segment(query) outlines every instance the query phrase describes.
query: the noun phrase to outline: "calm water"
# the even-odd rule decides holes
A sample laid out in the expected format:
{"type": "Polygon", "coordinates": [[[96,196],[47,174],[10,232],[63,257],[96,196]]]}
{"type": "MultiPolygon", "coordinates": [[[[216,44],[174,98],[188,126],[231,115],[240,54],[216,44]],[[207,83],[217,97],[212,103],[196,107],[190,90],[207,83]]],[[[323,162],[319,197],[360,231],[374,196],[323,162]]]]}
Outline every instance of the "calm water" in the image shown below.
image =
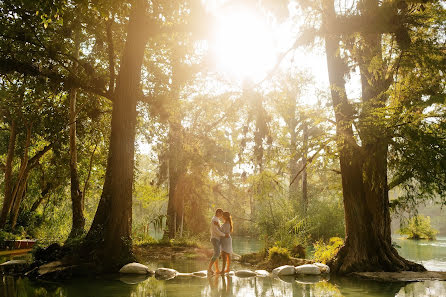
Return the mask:
{"type": "MultiPolygon", "coordinates": [[[[346,278],[313,277],[265,278],[240,278],[233,276],[205,278],[177,278],[172,280],[162,281],[154,278],[134,277],[114,275],[99,279],[76,279],[61,283],[31,281],[25,278],[3,277],[0,283],[0,297],[29,297],[33,296],[54,297],[96,296],[101,297],[128,297],[167,296],[173,297],[198,296],[254,296],[258,297],[293,296],[356,296],[367,297],[374,296],[378,297],[391,296],[403,297],[434,296],[446,296],[446,282],[435,281],[411,283],[384,283],[369,281],[363,281],[346,278]]],[[[441,270],[446,271],[446,237],[441,237],[436,241],[412,241],[394,238],[395,242],[400,246],[399,251],[405,257],[424,264],[429,270],[441,270]]],[[[181,272],[191,272],[205,269],[207,263],[198,261],[187,260],[183,261],[177,260],[173,262],[168,261],[153,263],[144,263],[153,269],[159,267],[168,267],[176,269],[181,272]]],[[[243,238],[234,238],[234,250],[237,255],[261,249],[262,245],[258,240],[243,238]]],[[[248,268],[234,262],[233,269],[248,268]]]]}

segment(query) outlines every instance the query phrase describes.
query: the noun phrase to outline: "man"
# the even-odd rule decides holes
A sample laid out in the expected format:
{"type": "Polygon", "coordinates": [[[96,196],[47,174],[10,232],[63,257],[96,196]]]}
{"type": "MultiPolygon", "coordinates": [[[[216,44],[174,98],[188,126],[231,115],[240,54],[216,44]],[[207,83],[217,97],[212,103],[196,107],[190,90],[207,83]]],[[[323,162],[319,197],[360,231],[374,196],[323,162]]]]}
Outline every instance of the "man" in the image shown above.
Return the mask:
{"type": "Polygon", "coordinates": [[[218,267],[218,259],[220,255],[220,238],[223,237],[227,237],[230,235],[223,233],[220,229],[220,224],[219,219],[222,218],[223,214],[223,210],[219,208],[215,211],[215,215],[212,219],[210,228],[211,238],[210,240],[213,246],[214,252],[214,253],[209,263],[209,264],[207,272],[208,276],[213,274],[212,267],[212,266],[215,262],[215,266],[216,270],[215,273],[220,275],[220,271],[218,267]]]}

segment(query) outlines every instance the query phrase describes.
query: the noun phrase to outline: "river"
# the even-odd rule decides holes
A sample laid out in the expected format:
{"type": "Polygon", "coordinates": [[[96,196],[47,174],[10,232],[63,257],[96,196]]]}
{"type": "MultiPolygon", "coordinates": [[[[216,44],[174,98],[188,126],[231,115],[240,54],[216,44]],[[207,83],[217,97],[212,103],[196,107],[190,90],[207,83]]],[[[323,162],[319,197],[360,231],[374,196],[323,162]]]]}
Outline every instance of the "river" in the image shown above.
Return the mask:
{"type": "MultiPolygon", "coordinates": [[[[253,296],[258,297],[293,296],[311,297],[315,296],[342,296],[381,297],[390,296],[403,297],[434,296],[446,296],[446,282],[432,281],[409,283],[386,283],[345,278],[337,278],[325,279],[317,277],[309,278],[295,277],[283,278],[264,277],[250,278],[239,278],[234,276],[203,278],[178,278],[166,281],[153,278],[129,277],[115,275],[96,279],[74,279],[61,283],[32,281],[25,278],[15,278],[3,275],[0,285],[0,297],[30,297],[34,296],[49,297],[76,297],[80,296],[117,297],[134,297],[161,296],[169,297],[204,296],[253,296]]],[[[429,270],[446,271],[446,237],[439,237],[434,241],[413,241],[394,237],[393,241],[399,246],[398,250],[402,256],[425,265],[429,270]]],[[[192,260],[178,260],[146,263],[150,268],[167,267],[174,268],[181,272],[191,272],[205,269],[206,263],[192,260]]],[[[234,253],[241,254],[262,249],[262,243],[256,239],[242,238],[234,238],[234,253]]],[[[234,262],[233,269],[248,268],[234,262]]]]}

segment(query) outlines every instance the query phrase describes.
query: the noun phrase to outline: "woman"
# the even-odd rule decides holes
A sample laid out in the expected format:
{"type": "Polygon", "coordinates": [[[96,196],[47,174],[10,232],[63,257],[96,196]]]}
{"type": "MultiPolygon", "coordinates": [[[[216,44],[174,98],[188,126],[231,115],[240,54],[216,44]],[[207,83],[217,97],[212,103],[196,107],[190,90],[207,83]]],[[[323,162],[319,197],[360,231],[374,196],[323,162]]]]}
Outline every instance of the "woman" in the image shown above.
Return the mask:
{"type": "Polygon", "coordinates": [[[232,218],[229,212],[223,212],[223,217],[224,223],[221,227],[221,231],[226,234],[229,234],[229,237],[225,237],[221,238],[221,246],[223,262],[222,273],[227,273],[230,271],[231,257],[232,251],[233,253],[232,246],[232,239],[230,235],[233,231],[233,227],[232,218]],[[227,264],[227,268],[225,271],[226,262],[227,264]]]}

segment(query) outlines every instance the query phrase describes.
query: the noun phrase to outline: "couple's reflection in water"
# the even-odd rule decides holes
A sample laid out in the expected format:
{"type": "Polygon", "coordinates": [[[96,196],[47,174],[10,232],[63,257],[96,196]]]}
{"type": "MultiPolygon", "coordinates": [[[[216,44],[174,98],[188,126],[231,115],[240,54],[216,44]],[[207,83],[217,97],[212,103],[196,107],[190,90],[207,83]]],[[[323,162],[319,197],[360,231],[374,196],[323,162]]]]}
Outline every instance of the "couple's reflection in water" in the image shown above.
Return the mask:
{"type": "Polygon", "coordinates": [[[233,291],[233,281],[232,276],[227,274],[228,275],[217,275],[211,276],[207,278],[209,283],[210,292],[210,296],[217,297],[221,297],[234,296],[233,291]]]}

